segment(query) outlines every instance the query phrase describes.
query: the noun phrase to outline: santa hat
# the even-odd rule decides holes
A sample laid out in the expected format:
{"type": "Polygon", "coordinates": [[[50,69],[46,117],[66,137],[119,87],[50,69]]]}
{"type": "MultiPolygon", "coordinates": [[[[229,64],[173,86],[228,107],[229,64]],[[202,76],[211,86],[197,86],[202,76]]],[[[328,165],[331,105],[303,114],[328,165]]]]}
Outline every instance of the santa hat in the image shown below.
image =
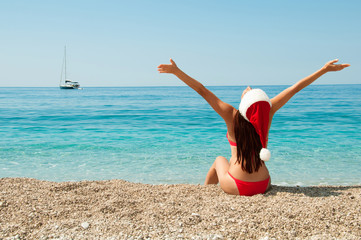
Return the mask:
{"type": "Polygon", "coordinates": [[[260,89],[252,89],[245,94],[242,99],[239,107],[239,111],[242,116],[253,125],[260,138],[263,147],[260,152],[260,159],[264,161],[268,161],[270,159],[271,155],[270,151],[266,148],[267,146],[267,135],[269,127],[269,115],[272,104],[266,93],[260,89]]]}

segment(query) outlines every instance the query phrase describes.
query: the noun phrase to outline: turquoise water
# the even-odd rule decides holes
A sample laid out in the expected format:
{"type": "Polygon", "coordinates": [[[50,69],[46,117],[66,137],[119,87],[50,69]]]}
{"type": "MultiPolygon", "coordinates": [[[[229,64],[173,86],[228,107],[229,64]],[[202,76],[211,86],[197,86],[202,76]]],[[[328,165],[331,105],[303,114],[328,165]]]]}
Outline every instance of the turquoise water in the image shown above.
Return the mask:
{"type": "MultiPolygon", "coordinates": [[[[217,156],[230,157],[230,148],[226,138],[226,127],[223,121],[200,96],[187,87],[151,87],[137,88],[86,88],[82,90],[61,90],[57,88],[0,88],[0,177],[27,177],[55,181],[122,179],[130,181],[155,184],[164,183],[203,183],[207,171],[217,156]]],[[[299,93],[275,115],[270,132],[268,147],[272,153],[272,159],[267,164],[274,184],[283,185],[352,185],[361,184],[361,85],[312,85],[299,93]]],[[[213,92],[223,100],[237,107],[244,85],[234,87],[209,87],[213,92]]],[[[287,86],[260,86],[271,98],[287,86]]]]}

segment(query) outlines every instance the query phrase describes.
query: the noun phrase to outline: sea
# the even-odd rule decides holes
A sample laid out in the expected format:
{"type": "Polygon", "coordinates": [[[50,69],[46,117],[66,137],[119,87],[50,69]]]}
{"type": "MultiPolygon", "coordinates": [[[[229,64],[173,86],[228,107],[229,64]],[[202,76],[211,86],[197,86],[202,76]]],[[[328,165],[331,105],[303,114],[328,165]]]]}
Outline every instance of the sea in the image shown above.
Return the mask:
{"type": "MultiPolygon", "coordinates": [[[[203,98],[187,86],[174,87],[86,87],[81,90],[61,90],[55,87],[45,88],[0,88],[0,178],[9,177],[25,177],[58,182],[69,181],[122,179],[127,181],[151,184],[203,184],[207,172],[217,156],[223,156],[229,159],[231,154],[229,144],[226,137],[226,126],[221,117],[216,114],[203,98]]],[[[274,117],[270,131],[268,148],[272,155],[271,160],[266,164],[270,172],[273,184],[288,186],[349,185],[361,185],[361,85],[311,85],[294,96],[274,117]]],[[[247,86],[212,86],[208,88],[221,99],[237,108],[243,89],[247,86]]],[[[288,86],[255,86],[266,91],[270,98],[274,97],[288,86]]]]}

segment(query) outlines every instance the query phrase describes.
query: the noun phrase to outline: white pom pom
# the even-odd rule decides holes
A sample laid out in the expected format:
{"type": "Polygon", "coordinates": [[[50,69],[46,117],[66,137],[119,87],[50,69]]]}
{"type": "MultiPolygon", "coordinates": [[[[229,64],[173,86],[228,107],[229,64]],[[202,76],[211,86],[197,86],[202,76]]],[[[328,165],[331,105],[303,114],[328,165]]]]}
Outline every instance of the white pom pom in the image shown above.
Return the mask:
{"type": "Polygon", "coordinates": [[[264,148],[262,148],[260,152],[260,159],[264,161],[268,161],[270,159],[271,155],[270,151],[268,149],[264,148]]]}

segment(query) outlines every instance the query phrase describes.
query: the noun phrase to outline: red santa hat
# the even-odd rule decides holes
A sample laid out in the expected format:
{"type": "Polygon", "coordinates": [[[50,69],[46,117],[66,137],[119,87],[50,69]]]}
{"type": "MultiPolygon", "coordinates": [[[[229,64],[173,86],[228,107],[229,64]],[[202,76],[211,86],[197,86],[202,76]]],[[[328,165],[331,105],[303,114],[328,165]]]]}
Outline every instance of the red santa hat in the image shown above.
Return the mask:
{"type": "Polygon", "coordinates": [[[269,127],[269,116],[270,110],[272,105],[270,100],[266,93],[260,89],[252,89],[245,94],[242,99],[239,107],[239,111],[242,116],[253,125],[260,138],[263,147],[260,152],[260,159],[264,161],[268,161],[270,159],[271,155],[270,151],[266,148],[267,146],[267,138],[269,127]]]}

